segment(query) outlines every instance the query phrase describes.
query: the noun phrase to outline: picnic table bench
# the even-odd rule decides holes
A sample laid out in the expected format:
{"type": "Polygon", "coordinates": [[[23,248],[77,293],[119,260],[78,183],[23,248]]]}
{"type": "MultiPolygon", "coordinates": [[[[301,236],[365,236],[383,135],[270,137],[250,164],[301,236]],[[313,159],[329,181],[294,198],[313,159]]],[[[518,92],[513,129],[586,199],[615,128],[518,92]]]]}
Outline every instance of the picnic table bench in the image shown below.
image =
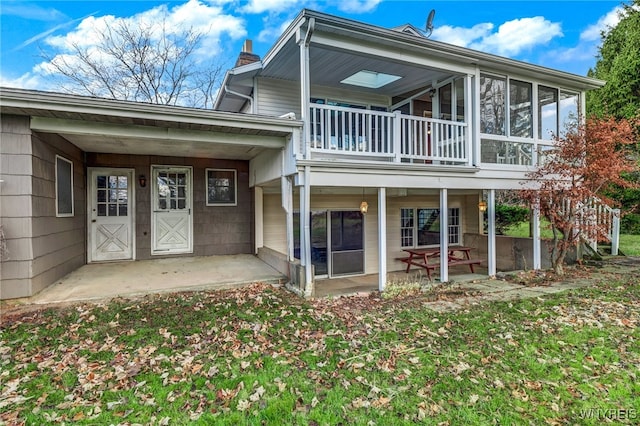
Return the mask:
{"type": "MultiPolygon", "coordinates": [[[[439,247],[431,247],[433,248],[402,249],[410,256],[396,259],[407,264],[406,273],[410,271],[411,266],[423,267],[427,272],[428,277],[431,281],[431,271],[439,267],[439,263],[429,263],[429,258],[439,258],[441,250],[439,247]]],[[[473,247],[457,246],[448,246],[448,266],[469,265],[471,272],[474,273],[474,265],[481,265],[482,259],[471,259],[470,252],[473,247]]]]}

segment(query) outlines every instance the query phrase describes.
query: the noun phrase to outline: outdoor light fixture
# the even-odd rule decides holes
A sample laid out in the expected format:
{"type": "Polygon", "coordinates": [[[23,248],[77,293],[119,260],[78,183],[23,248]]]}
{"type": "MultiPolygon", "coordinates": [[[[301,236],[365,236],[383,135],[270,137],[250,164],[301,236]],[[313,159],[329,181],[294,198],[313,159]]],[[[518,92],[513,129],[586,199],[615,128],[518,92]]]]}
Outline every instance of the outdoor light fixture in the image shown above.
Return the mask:
{"type": "Polygon", "coordinates": [[[144,188],[145,187],[147,182],[146,178],[144,174],[140,174],[142,175],[139,175],[139,183],[140,187],[144,188]]]}
{"type": "Polygon", "coordinates": [[[478,207],[480,211],[481,212],[485,212],[487,209],[487,205],[486,201],[483,200],[478,203],[478,207]]]}
{"type": "Polygon", "coordinates": [[[360,205],[360,212],[364,215],[367,213],[368,209],[368,203],[364,200],[365,192],[364,187],[363,190],[363,199],[360,205]]]}

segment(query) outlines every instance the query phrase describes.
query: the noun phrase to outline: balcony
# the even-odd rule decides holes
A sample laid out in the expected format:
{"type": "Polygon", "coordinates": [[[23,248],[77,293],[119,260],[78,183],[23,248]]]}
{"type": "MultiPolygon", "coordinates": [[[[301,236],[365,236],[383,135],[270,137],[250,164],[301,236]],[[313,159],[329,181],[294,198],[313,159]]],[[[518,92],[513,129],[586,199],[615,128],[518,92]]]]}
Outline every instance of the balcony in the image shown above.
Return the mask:
{"type": "Polygon", "coordinates": [[[367,160],[394,162],[466,166],[471,164],[471,140],[467,123],[407,115],[398,112],[388,112],[317,104],[313,104],[310,109],[308,136],[312,158],[367,160]]]}

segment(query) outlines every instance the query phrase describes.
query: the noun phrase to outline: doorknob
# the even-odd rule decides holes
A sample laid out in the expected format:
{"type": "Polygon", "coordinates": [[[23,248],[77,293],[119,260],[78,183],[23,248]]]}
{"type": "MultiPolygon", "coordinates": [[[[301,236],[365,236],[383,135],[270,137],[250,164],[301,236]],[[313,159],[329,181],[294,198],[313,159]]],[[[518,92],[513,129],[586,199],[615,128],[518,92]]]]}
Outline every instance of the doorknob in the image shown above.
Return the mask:
{"type": "Polygon", "coordinates": [[[94,219],[93,218],[92,223],[95,223],[96,221],[96,219],[94,219]]]}

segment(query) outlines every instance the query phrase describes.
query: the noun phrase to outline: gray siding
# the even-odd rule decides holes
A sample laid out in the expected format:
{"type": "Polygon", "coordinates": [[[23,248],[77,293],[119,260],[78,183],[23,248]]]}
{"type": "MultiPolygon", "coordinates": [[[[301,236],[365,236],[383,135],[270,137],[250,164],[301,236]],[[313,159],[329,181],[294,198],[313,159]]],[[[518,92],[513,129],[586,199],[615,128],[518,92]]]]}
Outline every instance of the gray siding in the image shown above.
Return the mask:
{"type": "Polygon", "coordinates": [[[159,258],[151,255],[151,185],[149,181],[151,165],[186,166],[193,166],[193,253],[181,256],[195,256],[253,253],[254,230],[253,225],[253,196],[249,186],[249,161],[222,160],[195,158],[87,153],[87,167],[111,167],[134,168],[136,180],[136,215],[135,219],[136,247],[136,260],[159,258]],[[206,206],[206,182],[205,171],[208,168],[236,169],[238,181],[237,206],[206,206]],[[149,182],[145,188],[141,188],[138,183],[138,176],[144,174],[149,182]]]}
{"type": "Polygon", "coordinates": [[[85,263],[85,180],[81,151],[67,141],[57,136],[32,134],[28,117],[4,116],[2,118],[2,142],[0,146],[0,174],[3,181],[0,193],[0,218],[7,240],[8,256],[2,260],[0,270],[0,298],[4,299],[30,296],[85,263]],[[74,217],[56,218],[55,193],[55,159],[56,153],[72,161],[74,170],[74,217]]]}
{"type": "Polygon", "coordinates": [[[291,112],[295,112],[297,118],[301,118],[300,101],[300,94],[299,83],[291,81],[262,78],[257,81],[257,104],[256,113],[263,115],[280,116],[291,112]]]}

